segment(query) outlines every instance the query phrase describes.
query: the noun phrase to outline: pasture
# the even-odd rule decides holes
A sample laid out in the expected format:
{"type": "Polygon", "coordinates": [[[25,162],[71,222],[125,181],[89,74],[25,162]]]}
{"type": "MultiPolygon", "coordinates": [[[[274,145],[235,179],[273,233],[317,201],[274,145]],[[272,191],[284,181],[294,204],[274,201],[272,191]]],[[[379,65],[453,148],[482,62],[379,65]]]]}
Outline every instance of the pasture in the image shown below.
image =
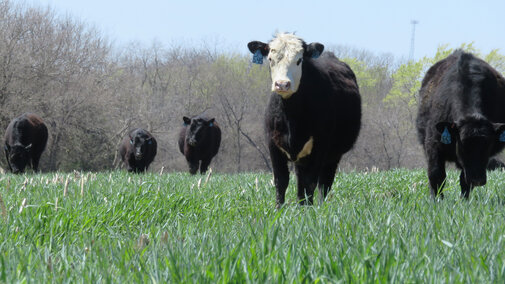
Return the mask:
{"type": "Polygon", "coordinates": [[[397,282],[503,282],[505,278],[505,173],[497,171],[488,173],[488,185],[475,189],[469,201],[461,200],[457,172],[449,171],[445,200],[435,203],[430,199],[426,170],[394,170],[375,173],[338,173],[326,203],[313,205],[304,208],[296,205],[295,183],[292,176],[286,198],[286,206],[279,210],[275,210],[275,193],[271,174],[251,173],[230,175],[220,174],[190,176],[182,173],[136,175],[123,172],[4,175],[0,178],[1,195],[0,210],[0,281],[4,283],[23,282],[189,282],[195,283],[260,282],[397,282]]]}

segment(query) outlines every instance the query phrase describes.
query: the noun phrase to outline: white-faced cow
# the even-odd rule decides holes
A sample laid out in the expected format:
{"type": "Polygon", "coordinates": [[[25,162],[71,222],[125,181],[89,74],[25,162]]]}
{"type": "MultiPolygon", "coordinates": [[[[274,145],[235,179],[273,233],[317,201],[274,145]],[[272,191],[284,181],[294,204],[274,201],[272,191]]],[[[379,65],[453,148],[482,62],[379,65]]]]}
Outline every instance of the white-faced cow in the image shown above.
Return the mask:
{"type": "Polygon", "coordinates": [[[25,113],[11,121],[6,129],[4,149],[9,168],[14,173],[22,173],[27,165],[31,162],[31,166],[34,171],[38,171],[38,168],[40,157],[46,146],[48,138],[48,130],[42,119],[38,116],[32,113],[25,113]]]}
{"type": "Polygon", "coordinates": [[[432,198],[439,196],[443,198],[443,187],[446,176],[445,165],[446,161],[455,162],[457,167],[461,169],[460,180],[461,194],[464,198],[468,198],[473,187],[486,184],[486,168],[491,157],[501,151],[505,145],[505,79],[487,63],[469,53],[458,50],[449,56],[433,65],[428,71],[424,77],[420,91],[420,102],[417,122],[418,138],[424,149],[428,166],[428,176],[432,198]]]}
{"type": "Polygon", "coordinates": [[[269,43],[253,41],[247,45],[253,55],[253,62],[261,63],[266,56],[270,65],[272,84],[272,91],[265,118],[267,141],[273,168],[277,207],[281,206],[285,201],[285,194],[289,179],[288,161],[294,162],[297,179],[298,197],[300,204],[312,204],[314,191],[317,185],[323,201],[331,188],[339,162],[343,154],[352,148],[359,134],[361,119],[361,100],[355,75],[348,65],[340,61],[330,52],[323,53],[324,46],[319,43],[306,44],[301,38],[292,34],[284,33],[276,35],[269,43]]]}
{"type": "Polygon", "coordinates": [[[202,115],[198,115],[190,118],[185,116],[183,118],[184,123],[179,133],[178,143],[180,151],[186,158],[189,168],[190,174],[196,174],[199,168],[201,174],[206,172],[214,156],[218,153],[221,141],[221,131],[214,118],[209,118],[202,115]]]}
{"type": "Polygon", "coordinates": [[[124,139],[119,149],[119,153],[127,169],[127,171],[136,173],[145,172],[154,159],[157,153],[157,141],[148,131],[140,128],[138,128],[130,131],[128,135],[124,139]]]}

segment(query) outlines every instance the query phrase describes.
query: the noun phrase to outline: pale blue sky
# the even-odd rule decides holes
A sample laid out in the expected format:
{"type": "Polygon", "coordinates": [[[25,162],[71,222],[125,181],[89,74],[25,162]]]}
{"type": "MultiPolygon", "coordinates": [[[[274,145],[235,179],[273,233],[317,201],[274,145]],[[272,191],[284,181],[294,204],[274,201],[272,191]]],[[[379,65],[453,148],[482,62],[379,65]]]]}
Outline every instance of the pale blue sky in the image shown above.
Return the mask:
{"type": "Polygon", "coordinates": [[[452,47],[456,47],[463,43],[475,42],[475,46],[485,52],[498,48],[505,54],[505,0],[475,1],[466,0],[372,1],[359,0],[343,1],[292,0],[288,1],[261,0],[253,1],[218,1],[200,0],[196,1],[144,0],[140,1],[120,0],[24,0],[28,3],[44,7],[48,5],[61,15],[70,14],[85,22],[95,26],[118,44],[138,41],[148,46],[155,40],[165,44],[182,42],[195,45],[207,42],[224,44],[233,51],[247,53],[246,43],[252,40],[268,41],[275,31],[294,31],[308,42],[317,41],[326,45],[340,44],[370,51],[376,54],[391,53],[398,58],[408,58],[411,39],[411,19],[419,20],[416,30],[415,59],[425,55],[432,56],[440,44],[448,44],[452,47]]]}

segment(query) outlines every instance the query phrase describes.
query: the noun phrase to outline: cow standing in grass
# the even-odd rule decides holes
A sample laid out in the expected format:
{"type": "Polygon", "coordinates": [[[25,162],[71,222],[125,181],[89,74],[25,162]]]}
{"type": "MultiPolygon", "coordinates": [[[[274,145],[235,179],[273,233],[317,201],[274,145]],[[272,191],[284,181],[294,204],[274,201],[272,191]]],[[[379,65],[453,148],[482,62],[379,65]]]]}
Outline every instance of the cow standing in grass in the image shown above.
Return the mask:
{"type": "Polygon", "coordinates": [[[214,118],[210,119],[201,115],[191,117],[191,118],[184,116],[183,119],[184,124],[179,133],[178,143],[180,151],[185,157],[189,166],[189,170],[191,174],[196,174],[199,168],[201,174],[206,172],[214,156],[218,153],[221,140],[221,131],[214,118]]]}
{"type": "Polygon", "coordinates": [[[32,113],[25,113],[11,121],[6,129],[4,150],[9,168],[13,173],[22,173],[29,162],[31,162],[32,171],[38,171],[39,160],[46,146],[48,138],[48,130],[42,119],[38,116],[32,113]]]}
{"type": "Polygon", "coordinates": [[[355,75],[348,65],[340,61],[330,52],[323,53],[324,46],[319,43],[306,44],[302,39],[292,34],[278,34],[268,43],[253,41],[248,44],[249,51],[254,54],[253,62],[261,63],[266,56],[270,65],[272,84],[271,88],[272,92],[265,116],[267,141],[273,168],[274,180],[276,188],[276,203],[279,208],[285,201],[285,194],[289,179],[288,161],[294,162],[297,179],[298,197],[300,204],[312,204],[314,191],[317,185],[323,201],[331,188],[339,162],[344,154],[352,148],[359,134],[361,123],[361,100],[355,75]]]}
{"type": "Polygon", "coordinates": [[[119,149],[119,153],[123,162],[126,165],[127,171],[136,173],[145,172],[154,159],[157,153],[157,141],[148,131],[140,128],[138,128],[129,132],[129,133],[124,139],[119,149]]]}
{"type": "Polygon", "coordinates": [[[445,167],[446,161],[455,162],[457,167],[461,169],[460,179],[461,193],[462,197],[468,198],[473,187],[486,184],[486,168],[491,157],[501,151],[505,145],[505,79],[487,63],[469,53],[459,50],[433,65],[426,74],[420,90],[420,101],[417,122],[418,138],[424,149],[428,166],[428,176],[432,198],[439,196],[443,198],[443,187],[446,176],[445,167]]]}

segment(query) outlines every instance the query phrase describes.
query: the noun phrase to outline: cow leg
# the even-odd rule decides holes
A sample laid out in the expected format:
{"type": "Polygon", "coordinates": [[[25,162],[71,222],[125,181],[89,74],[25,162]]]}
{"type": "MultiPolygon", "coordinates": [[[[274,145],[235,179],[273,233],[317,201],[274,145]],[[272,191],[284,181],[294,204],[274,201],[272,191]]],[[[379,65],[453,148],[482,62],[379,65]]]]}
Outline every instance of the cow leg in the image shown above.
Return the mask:
{"type": "Polygon", "coordinates": [[[199,162],[198,160],[194,161],[189,161],[188,159],[189,170],[191,175],[195,175],[197,173],[199,166],[199,162]]]}
{"type": "Polygon", "coordinates": [[[340,160],[340,156],[336,162],[332,162],[331,164],[324,166],[319,174],[318,181],[318,188],[320,196],[320,203],[322,204],[326,198],[327,195],[330,190],[333,183],[336,172],[337,167],[340,160]]]}
{"type": "Polygon", "coordinates": [[[462,170],[460,174],[460,179],[461,193],[461,197],[467,199],[469,198],[471,190],[473,189],[473,187],[467,183],[465,178],[463,170],[462,170]]]}
{"type": "Polygon", "coordinates": [[[297,177],[297,182],[298,198],[300,206],[305,204],[312,205],[313,203],[313,197],[315,189],[318,179],[317,172],[312,165],[296,165],[295,170],[297,177]]]}
{"type": "Polygon", "coordinates": [[[42,153],[38,154],[35,154],[32,158],[32,168],[34,172],[38,172],[38,168],[40,159],[42,153]]]}
{"type": "Polygon", "coordinates": [[[12,172],[11,163],[10,165],[9,156],[9,151],[8,153],[7,149],[5,149],[5,153],[7,162],[10,172],[12,172]]]}
{"type": "Polygon", "coordinates": [[[135,164],[135,160],[133,156],[134,155],[130,155],[126,162],[127,171],[130,172],[135,172],[136,169],[135,164]]]}
{"type": "Polygon", "coordinates": [[[211,158],[209,159],[204,159],[201,161],[200,168],[200,173],[203,174],[207,171],[212,159],[211,158]]]}
{"type": "Polygon", "coordinates": [[[276,189],[276,207],[279,208],[284,204],[285,200],[285,194],[289,181],[289,175],[288,162],[286,156],[272,143],[270,143],[269,148],[270,155],[272,163],[273,172],[274,178],[274,182],[276,189]]]}
{"type": "Polygon", "coordinates": [[[445,166],[445,161],[439,157],[438,153],[432,153],[427,155],[428,157],[428,176],[430,184],[430,190],[432,198],[435,199],[439,195],[443,200],[444,194],[442,190],[444,186],[446,177],[445,166]]]}

